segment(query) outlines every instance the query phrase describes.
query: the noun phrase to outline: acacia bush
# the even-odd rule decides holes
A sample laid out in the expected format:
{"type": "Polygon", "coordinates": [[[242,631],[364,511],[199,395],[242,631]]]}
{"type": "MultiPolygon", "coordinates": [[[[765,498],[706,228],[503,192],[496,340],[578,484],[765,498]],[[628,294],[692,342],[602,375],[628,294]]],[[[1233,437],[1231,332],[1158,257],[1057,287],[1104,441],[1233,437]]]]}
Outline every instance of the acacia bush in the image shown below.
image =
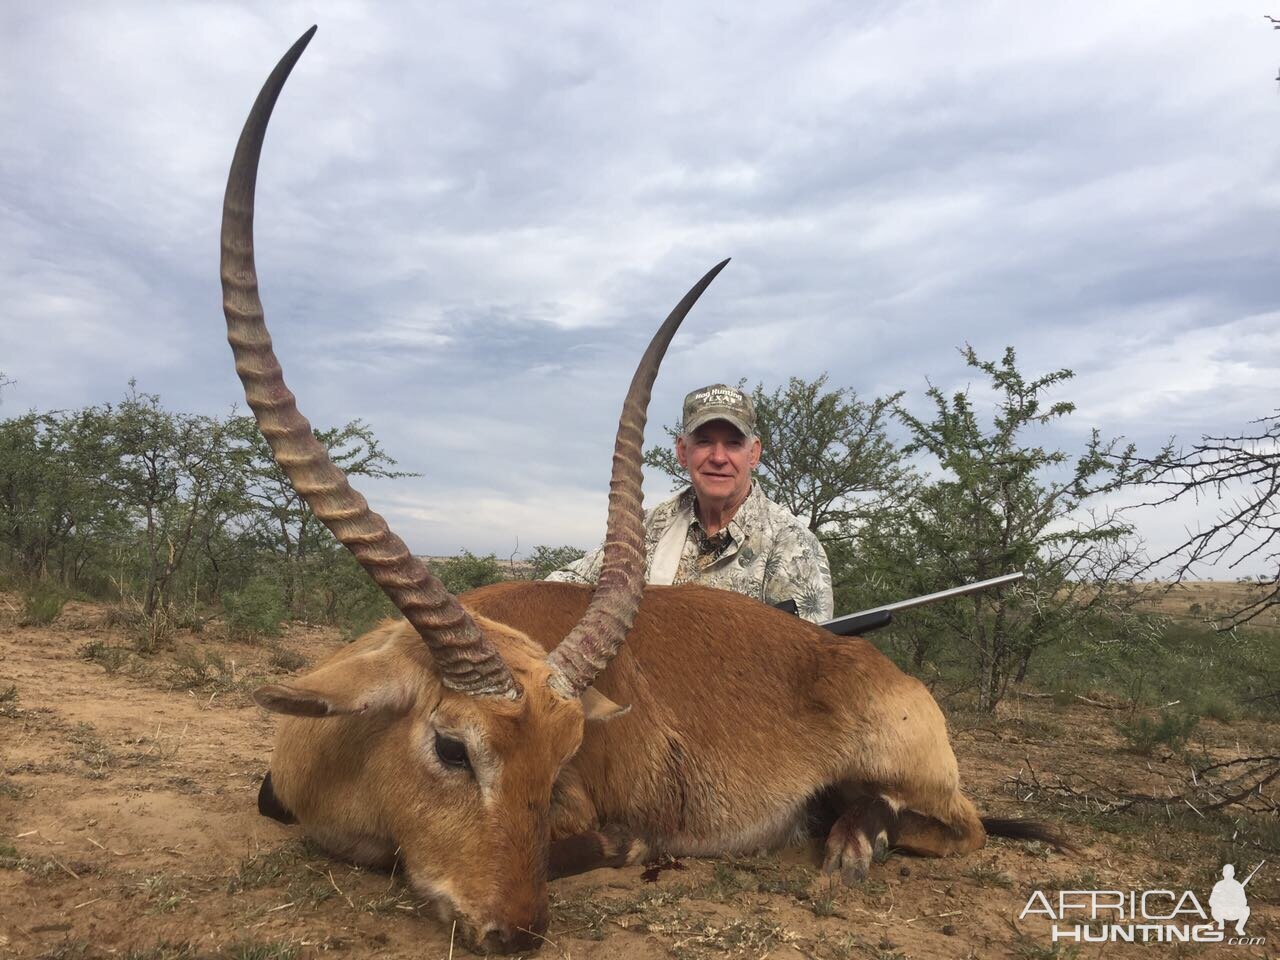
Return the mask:
{"type": "Polygon", "coordinates": [[[24,592],[22,613],[19,620],[19,626],[48,625],[54,622],[60,614],[68,599],[65,592],[56,584],[46,581],[34,583],[24,592]]]}
{"type": "Polygon", "coordinates": [[[269,577],[255,577],[239,590],[228,592],[223,599],[226,623],[229,635],[235,639],[251,640],[280,635],[282,625],[289,617],[279,584],[269,577]]]}
{"type": "Polygon", "coordinates": [[[554,547],[539,545],[533,549],[527,560],[528,578],[534,580],[543,580],[551,573],[569,564],[585,555],[585,551],[576,547],[565,545],[554,547]]]}
{"type": "Polygon", "coordinates": [[[1165,709],[1154,719],[1144,713],[1117,724],[1117,729],[1125,738],[1133,752],[1149,756],[1157,746],[1164,745],[1176,751],[1183,748],[1200,721],[1199,715],[1191,711],[1176,711],[1165,709]]]}
{"type": "Polygon", "coordinates": [[[435,572],[449,592],[458,594],[507,579],[504,569],[494,554],[477,556],[466,549],[456,558],[436,564],[435,572]]]}

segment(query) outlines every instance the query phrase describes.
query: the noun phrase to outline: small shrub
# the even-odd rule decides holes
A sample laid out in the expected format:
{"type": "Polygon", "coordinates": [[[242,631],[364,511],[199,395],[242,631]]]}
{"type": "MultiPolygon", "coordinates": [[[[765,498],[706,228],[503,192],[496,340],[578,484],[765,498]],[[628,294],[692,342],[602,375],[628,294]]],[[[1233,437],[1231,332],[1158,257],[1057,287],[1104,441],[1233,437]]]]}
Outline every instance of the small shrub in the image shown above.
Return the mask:
{"type": "Polygon", "coordinates": [[[1186,743],[1199,721],[1199,715],[1193,712],[1177,713],[1164,709],[1156,720],[1143,714],[1130,721],[1117,724],[1117,729],[1128,742],[1131,751],[1147,756],[1160,744],[1179,751],[1186,743]]]}
{"type": "Polygon", "coordinates": [[[80,659],[99,664],[109,676],[117,673],[127,664],[132,655],[130,651],[123,647],[108,644],[100,640],[94,640],[80,647],[79,652],[80,659]]]}
{"type": "Polygon", "coordinates": [[[310,660],[302,654],[283,647],[276,647],[269,656],[269,664],[276,669],[287,672],[291,672],[302,669],[310,665],[310,660]]]}
{"type": "Polygon", "coordinates": [[[822,886],[819,892],[812,896],[809,905],[810,909],[816,917],[826,917],[839,916],[837,893],[839,888],[837,883],[829,881],[822,886]]]}
{"type": "Polygon", "coordinates": [[[139,654],[149,655],[167,646],[172,637],[177,625],[173,612],[169,607],[159,606],[149,615],[143,615],[138,622],[133,633],[134,647],[139,654]]]}
{"type": "Polygon", "coordinates": [[[19,714],[18,701],[18,693],[16,685],[11,683],[6,687],[0,690],[0,716],[10,717],[14,717],[19,714]]]}
{"type": "Polygon", "coordinates": [[[238,689],[242,681],[236,676],[235,661],[228,662],[218,651],[202,652],[194,647],[186,647],[176,652],[169,675],[174,688],[191,690],[211,687],[220,692],[226,692],[238,689]]]}
{"type": "Polygon", "coordinates": [[[1235,704],[1223,694],[1213,691],[1206,691],[1201,693],[1196,702],[1196,711],[1201,715],[1222,723],[1229,723],[1235,720],[1238,714],[1235,704]]]}
{"type": "Polygon", "coordinates": [[[241,590],[225,594],[223,602],[229,632],[233,638],[245,640],[278,635],[287,615],[279,587],[271,580],[260,577],[250,580],[241,590]]]}
{"type": "Polygon", "coordinates": [[[174,617],[175,624],[177,628],[197,634],[203,633],[206,621],[196,606],[192,604],[175,610],[174,617]]]}
{"type": "Polygon", "coordinates": [[[70,753],[72,758],[84,764],[88,769],[84,776],[90,779],[107,779],[109,769],[116,765],[117,759],[107,744],[99,735],[94,727],[89,723],[81,722],[67,733],[67,740],[72,746],[70,753]]]}
{"type": "Polygon", "coordinates": [[[180,889],[172,877],[164,874],[154,874],[144,878],[139,886],[143,894],[157,912],[171,912],[188,899],[184,891],[180,889]]]}
{"type": "Polygon", "coordinates": [[[165,647],[171,639],[177,625],[177,619],[172,609],[163,605],[159,606],[150,614],[145,613],[141,602],[131,598],[126,598],[119,603],[110,606],[104,619],[104,625],[121,629],[129,638],[135,651],[143,655],[150,655],[165,647]]]}
{"type": "Polygon", "coordinates": [[[40,582],[31,586],[23,595],[23,610],[18,626],[40,626],[52,624],[60,614],[67,600],[67,596],[57,585],[47,582],[40,582]]]}
{"type": "Polygon", "coordinates": [[[966,871],[964,875],[974,880],[983,888],[996,887],[1009,888],[1013,886],[1013,879],[1009,874],[999,869],[993,861],[987,864],[975,864],[966,871]]]}
{"type": "Polygon", "coordinates": [[[1061,687],[1053,692],[1052,697],[1053,704],[1058,707],[1064,707],[1073,706],[1076,702],[1077,691],[1065,687],[1061,687]]]}

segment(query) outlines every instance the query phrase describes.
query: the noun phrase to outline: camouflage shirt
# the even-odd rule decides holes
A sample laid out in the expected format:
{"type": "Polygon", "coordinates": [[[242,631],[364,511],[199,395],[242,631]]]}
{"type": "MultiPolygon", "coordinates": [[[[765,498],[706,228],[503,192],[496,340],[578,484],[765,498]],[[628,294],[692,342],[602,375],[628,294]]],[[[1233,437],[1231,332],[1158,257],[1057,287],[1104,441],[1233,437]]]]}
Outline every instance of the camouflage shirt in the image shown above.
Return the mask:
{"type": "MultiPolygon", "coordinates": [[[[694,493],[691,487],[646,512],[646,577],[654,580],[654,556],[661,539],[677,523],[689,523],[673,583],[696,582],[741,593],[772,604],[795,599],[800,616],[817,623],[833,618],[832,582],[827,557],[816,536],[799,519],[765,497],[759,485],[755,484],[725,529],[709,537],[693,513],[694,493]]],[[[603,551],[601,547],[546,577],[550,580],[595,584],[599,576],[603,551]]]]}

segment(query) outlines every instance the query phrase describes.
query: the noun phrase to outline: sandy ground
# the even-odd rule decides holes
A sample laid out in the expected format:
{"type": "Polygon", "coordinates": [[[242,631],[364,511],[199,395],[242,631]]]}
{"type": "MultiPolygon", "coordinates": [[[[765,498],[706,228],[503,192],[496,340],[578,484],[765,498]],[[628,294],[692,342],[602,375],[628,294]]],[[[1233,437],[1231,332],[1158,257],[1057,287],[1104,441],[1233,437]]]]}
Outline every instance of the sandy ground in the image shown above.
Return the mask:
{"type": "MultiPolygon", "coordinates": [[[[335,632],[294,626],[276,645],[230,643],[215,630],[177,636],[171,647],[148,658],[124,654],[129,639],[93,604],[70,604],[52,627],[18,627],[17,598],[0,596],[0,956],[178,958],[213,956],[261,960],[321,955],[441,958],[465,952],[394,876],[354,868],[311,850],[296,832],[257,815],[255,794],[269,760],[274,719],[249,702],[245,692],[261,681],[289,675],[281,651],[315,662],[341,643],[335,632]]],[[[1043,699],[1013,698],[994,719],[954,714],[953,737],[967,789],[985,814],[1046,818],[1065,830],[1080,849],[1074,856],[999,839],[966,859],[928,860],[891,856],[857,889],[833,885],[817,871],[817,852],[803,848],[747,860],[686,860],[661,870],[602,870],[552,883],[552,922],[540,956],[583,958],[717,957],[860,958],[1219,956],[1280,956],[1280,828],[1233,807],[1204,817],[1180,803],[1114,815],[1052,790],[1059,777],[1083,791],[1179,793],[1189,761],[1163,747],[1147,758],[1124,751],[1114,710],[1078,703],[1063,708],[1043,699]],[[1192,889],[1204,905],[1222,863],[1232,859],[1243,872],[1268,859],[1248,888],[1253,913],[1246,932],[1268,943],[1225,946],[1053,946],[1045,918],[1017,919],[1035,889],[1055,899],[1060,889],[1192,889]]],[[[1280,728],[1250,721],[1227,725],[1204,721],[1192,741],[1197,756],[1221,760],[1280,752],[1280,728]]]]}

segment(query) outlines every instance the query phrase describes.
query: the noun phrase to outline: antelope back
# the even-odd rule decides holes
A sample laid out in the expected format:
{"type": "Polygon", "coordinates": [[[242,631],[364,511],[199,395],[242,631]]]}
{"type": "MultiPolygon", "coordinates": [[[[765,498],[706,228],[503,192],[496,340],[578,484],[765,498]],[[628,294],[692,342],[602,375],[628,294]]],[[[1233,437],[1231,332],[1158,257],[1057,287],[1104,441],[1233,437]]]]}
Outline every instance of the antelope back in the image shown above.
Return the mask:
{"type": "MultiPolygon", "coordinates": [[[[806,804],[813,796],[855,770],[865,777],[869,794],[920,793],[912,779],[924,772],[914,760],[928,756],[926,780],[945,792],[958,786],[958,771],[940,710],[924,685],[904,673],[864,639],[836,637],[817,626],[736,593],[695,585],[647,587],[629,640],[595,684],[599,692],[631,711],[609,725],[590,725],[572,767],[584,782],[601,822],[632,824],[686,854],[746,852],[787,842],[804,826],[806,804]]],[[[587,603],[590,590],[575,584],[509,582],[475,590],[460,597],[469,610],[521,630],[538,643],[550,646],[587,603]]]]}

